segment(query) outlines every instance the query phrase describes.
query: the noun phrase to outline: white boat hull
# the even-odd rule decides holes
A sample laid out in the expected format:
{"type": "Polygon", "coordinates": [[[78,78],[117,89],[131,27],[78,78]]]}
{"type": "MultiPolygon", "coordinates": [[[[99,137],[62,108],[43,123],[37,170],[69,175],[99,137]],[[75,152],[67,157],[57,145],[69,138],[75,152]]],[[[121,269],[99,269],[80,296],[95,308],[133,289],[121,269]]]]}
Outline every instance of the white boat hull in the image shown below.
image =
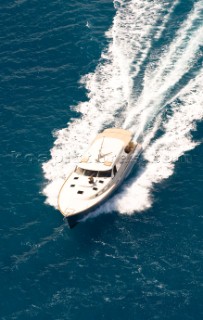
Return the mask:
{"type": "MultiPolygon", "coordinates": [[[[58,205],[61,212],[67,220],[70,227],[74,227],[79,221],[102,204],[102,203],[108,199],[130,173],[142,149],[141,145],[132,143],[131,136],[128,131],[121,129],[111,129],[111,135],[117,133],[117,132],[129,135],[125,139],[108,136],[104,143],[104,138],[96,141],[93,145],[92,149],[92,153],[87,153],[73,172],[68,177],[61,188],[58,198],[58,205]],[[92,161],[93,148],[96,149],[97,158],[92,161]],[[112,159],[109,160],[109,154],[111,154],[112,159]],[[118,149],[119,155],[115,154],[118,149]],[[130,149],[126,149],[126,146],[130,147],[130,149]]],[[[107,129],[104,133],[109,130],[107,129]]]]}

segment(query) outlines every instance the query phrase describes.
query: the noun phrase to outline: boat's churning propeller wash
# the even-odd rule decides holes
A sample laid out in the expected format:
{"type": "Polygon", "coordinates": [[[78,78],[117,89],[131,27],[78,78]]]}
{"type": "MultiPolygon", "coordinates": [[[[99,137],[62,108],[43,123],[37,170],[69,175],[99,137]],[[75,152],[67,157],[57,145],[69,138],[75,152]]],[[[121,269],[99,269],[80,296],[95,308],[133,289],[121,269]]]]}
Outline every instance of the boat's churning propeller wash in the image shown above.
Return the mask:
{"type": "MultiPolygon", "coordinates": [[[[86,75],[81,80],[88,92],[88,101],[80,103],[74,109],[81,113],[81,118],[73,120],[66,128],[55,132],[56,138],[54,146],[51,151],[51,159],[42,165],[47,183],[43,191],[46,196],[46,202],[58,209],[57,199],[61,186],[95,136],[105,128],[118,127],[131,131],[134,136],[134,140],[142,143],[144,162],[137,176],[132,177],[119,189],[119,197],[116,193],[111,201],[106,201],[98,212],[109,212],[116,211],[122,214],[131,214],[145,210],[153,204],[152,190],[155,183],[159,183],[173,174],[176,161],[186,152],[194,148],[199,142],[192,139],[191,131],[195,129],[197,121],[201,120],[203,116],[203,92],[202,88],[203,80],[203,69],[199,67],[202,57],[203,33],[202,21],[203,17],[203,0],[196,1],[190,11],[183,16],[179,16],[176,12],[179,2],[178,0],[172,3],[168,1],[132,0],[128,1],[121,0],[114,1],[116,12],[112,25],[106,34],[109,39],[109,45],[102,53],[101,58],[94,72],[86,75]],[[167,35],[168,30],[172,32],[174,24],[179,27],[172,40],[167,35]],[[193,78],[186,77],[189,71],[193,78]]],[[[98,177],[93,177],[94,182],[98,177]]],[[[81,197],[85,196],[85,192],[81,197]]]]}

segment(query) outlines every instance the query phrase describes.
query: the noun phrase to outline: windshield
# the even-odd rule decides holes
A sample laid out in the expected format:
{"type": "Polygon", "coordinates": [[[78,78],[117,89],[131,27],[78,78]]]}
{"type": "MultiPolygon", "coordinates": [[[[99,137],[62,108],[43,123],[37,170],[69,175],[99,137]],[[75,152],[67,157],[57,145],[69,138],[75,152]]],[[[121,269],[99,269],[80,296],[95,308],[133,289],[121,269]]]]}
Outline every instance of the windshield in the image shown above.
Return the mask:
{"type": "Polygon", "coordinates": [[[97,177],[111,177],[112,170],[102,171],[101,171],[85,170],[85,169],[78,167],[74,171],[80,175],[88,176],[97,177]]]}
{"type": "Polygon", "coordinates": [[[98,172],[98,177],[111,177],[111,170],[106,170],[108,171],[102,171],[98,172]]]}

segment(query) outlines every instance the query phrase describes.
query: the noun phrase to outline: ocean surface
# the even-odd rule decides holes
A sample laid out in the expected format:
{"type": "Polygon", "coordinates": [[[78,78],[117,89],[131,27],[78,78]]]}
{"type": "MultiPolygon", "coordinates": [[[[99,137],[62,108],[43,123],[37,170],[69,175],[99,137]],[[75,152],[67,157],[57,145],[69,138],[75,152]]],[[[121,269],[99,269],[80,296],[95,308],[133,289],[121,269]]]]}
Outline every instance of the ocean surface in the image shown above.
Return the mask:
{"type": "Polygon", "coordinates": [[[105,319],[148,320],[203,320],[203,143],[203,0],[42,0],[2,0],[0,4],[0,131],[1,143],[0,156],[1,160],[0,199],[0,320],[44,319],[63,320],[105,319]],[[57,194],[62,183],[72,166],[98,132],[111,126],[122,127],[132,131],[135,139],[142,143],[143,151],[130,176],[119,189],[114,196],[75,228],[70,230],[57,208],[57,194]]]}

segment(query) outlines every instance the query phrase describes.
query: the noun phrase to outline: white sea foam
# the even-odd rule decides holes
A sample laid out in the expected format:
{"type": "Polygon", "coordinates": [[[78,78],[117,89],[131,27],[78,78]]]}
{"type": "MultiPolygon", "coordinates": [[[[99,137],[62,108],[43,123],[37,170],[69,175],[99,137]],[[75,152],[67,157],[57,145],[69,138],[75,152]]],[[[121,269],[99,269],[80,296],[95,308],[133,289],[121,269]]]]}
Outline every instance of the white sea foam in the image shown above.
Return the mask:
{"type": "Polygon", "coordinates": [[[150,207],[152,203],[151,194],[154,184],[160,182],[172,174],[176,160],[185,152],[195,147],[196,143],[192,141],[190,134],[195,125],[195,121],[202,118],[201,104],[203,99],[201,84],[203,79],[200,75],[190,82],[174,97],[170,96],[170,91],[193,65],[197,59],[202,39],[203,31],[198,19],[202,18],[202,1],[197,2],[194,8],[180,28],[171,44],[164,51],[162,57],[158,59],[154,70],[150,66],[145,73],[143,83],[143,90],[138,98],[134,92],[134,81],[147,57],[151,49],[153,39],[159,39],[169,20],[178,1],[176,1],[171,5],[167,2],[144,0],[134,0],[128,1],[120,0],[114,2],[117,11],[112,27],[107,33],[110,43],[106,51],[102,53],[102,57],[94,73],[84,76],[81,80],[88,90],[88,102],[80,103],[75,109],[83,114],[80,119],[75,119],[64,129],[55,132],[56,140],[51,152],[51,159],[43,165],[44,174],[48,182],[43,191],[47,198],[47,203],[57,208],[57,195],[62,182],[77,159],[97,133],[106,126],[121,126],[126,118],[124,128],[130,128],[135,134],[136,138],[143,136],[144,157],[147,161],[146,166],[142,168],[138,175],[129,182],[124,184],[120,193],[102,207],[102,212],[108,212],[114,210],[124,213],[131,214],[136,211],[141,211],[150,207]],[[163,120],[164,105],[170,101],[173,112],[171,118],[165,121],[163,126],[164,134],[158,139],[152,142],[163,120]],[[164,16],[162,24],[157,27],[158,21],[164,16]]]}
{"type": "Polygon", "coordinates": [[[124,128],[130,128],[137,132],[137,134],[142,133],[147,123],[159,112],[160,108],[163,108],[163,104],[170,91],[189,70],[197,58],[200,46],[203,44],[203,28],[201,24],[195,28],[196,23],[203,15],[203,2],[201,1],[195,4],[194,8],[178,31],[170,46],[166,49],[157,65],[156,64],[154,72],[150,67],[145,73],[142,92],[139,98],[135,103],[133,110],[128,110],[128,115],[124,124],[124,128]]]}
{"type": "Polygon", "coordinates": [[[165,28],[168,22],[169,21],[172,14],[175,8],[179,3],[181,1],[177,0],[175,1],[174,1],[169,9],[167,14],[165,15],[163,19],[162,24],[159,28],[159,29],[156,35],[155,34],[155,39],[160,39],[165,28]]]}

